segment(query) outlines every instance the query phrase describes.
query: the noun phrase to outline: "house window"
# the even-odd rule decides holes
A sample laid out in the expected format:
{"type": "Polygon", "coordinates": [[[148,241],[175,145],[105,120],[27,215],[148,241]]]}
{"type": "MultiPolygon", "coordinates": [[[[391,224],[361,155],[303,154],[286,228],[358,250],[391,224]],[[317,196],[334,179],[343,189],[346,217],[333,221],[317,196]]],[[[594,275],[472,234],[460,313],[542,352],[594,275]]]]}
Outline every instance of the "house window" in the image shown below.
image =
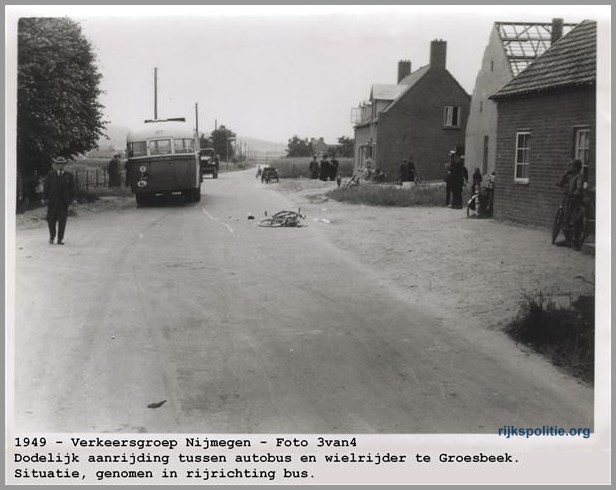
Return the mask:
{"type": "Polygon", "coordinates": [[[444,127],[449,128],[459,128],[461,119],[461,107],[455,106],[446,106],[444,109],[444,127]]]}
{"type": "Polygon", "coordinates": [[[483,107],[483,101],[480,101],[479,110],[480,113],[482,113],[483,107]]]}
{"type": "Polygon", "coordinates": [[[516,133],[516,146],[515,167],[514,182],[521,183],[529,183],[529,170],[531,146],[531,131],[521,131],[516,133]]]}
{"type": "Polygon", "coordinates": [[[576,129],[575,134],[575,143],[574,158],[578,159],[582,162],[583,166],[583,170],[584,176],[588,176],[589,159],[590,137],[590,129],[586,128],[581,129],[576,129]]]}
{"type": "Polygon", "coordinates": [[[494,65],[494,61],[489,62],[491,63],[490,67],[490,71],[493,72],[494,65]]]}

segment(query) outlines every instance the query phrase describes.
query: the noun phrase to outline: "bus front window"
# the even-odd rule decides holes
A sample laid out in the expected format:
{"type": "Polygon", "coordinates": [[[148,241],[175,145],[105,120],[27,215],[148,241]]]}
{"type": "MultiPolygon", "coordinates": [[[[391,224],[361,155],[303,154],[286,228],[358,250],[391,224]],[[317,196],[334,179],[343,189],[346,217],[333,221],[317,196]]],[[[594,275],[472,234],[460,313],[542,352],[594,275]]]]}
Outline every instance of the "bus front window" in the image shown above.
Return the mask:
{"type": "Polygon", "coordinates": [[[186,138],[179,138],[174,140],[174,149],[175,153],[194,153],[194,140],[186,138]]]}
{"type": "Polygon", "coordinates": [[[147,145],[145,141],[141,142],[135,142],[129,143],[128,148],[128,157],[138,157],[147,155],[147,145]]]}
{"type": "Polygon", "coordinates": [[[153,140],[149,141],[149,145],[150,155],[160,155],[171,154],[171,139],[164,139],[162,140],[153,140]]]}

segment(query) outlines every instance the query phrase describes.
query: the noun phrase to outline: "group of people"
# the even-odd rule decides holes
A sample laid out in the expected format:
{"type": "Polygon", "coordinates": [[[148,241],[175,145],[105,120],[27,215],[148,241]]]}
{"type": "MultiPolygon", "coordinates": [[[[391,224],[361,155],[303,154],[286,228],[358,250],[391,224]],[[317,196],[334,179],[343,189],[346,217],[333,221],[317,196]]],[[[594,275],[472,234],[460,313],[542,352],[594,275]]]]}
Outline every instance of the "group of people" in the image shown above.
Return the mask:
{"type": "Polygon", "coordinates": [[[330,161],[325,153],[319,163],[317,155],[314,155],[312,160],[310,161],[309,166],[310,179],[319,179],[323,181],[334,181],[339,180],[339,162],[333,154],[330,161]]]}
{"type": "MultiPolygon", "coordinates": [[[[72,173],[64,171],[69,160],[61,156],[53,159],[52,167],[43,180],[43,198],[48,207],[47,218],[49,233],[49,243],[54,245],[56,238],[58,245],[63,245],[69,205],[74,202],[75,187],[72,173]]],[[[585,184],[582,161],[576,159],[571,162],[568,169],[558,184],[566,189],[565,219],[569,222],[574,220],[582,205],[585,184]]],[[[469,180],[463,157],[452,151],[446,167],[446,204],[454,209],[462,209],[462,188],[469,180]]],[[[330,161],[325,154],[319,163],[315,154],[309,166],[311,179],[339,181],[338,162],[333,154],[330,161]]],[[[492,209],[495,172],[482,177],[480,169],[476,168],[472,176],[471,194],[484,191],[487,198],[486,204],[489,211],[492,209]]],[[[108,164],[109,186],[120,185],[120,154],[116,154],[108,164]]],[[[400,168],[400,182],[416,180],[417,175],[415,165],[412,159],[402,161],[400,168]]],[[[371,161],[365,164],[365,170],[372,172],[371,161]]]]}
{"type": "Polygon", "coordinates": [[[386,180],[387,176],[379,167],[373,168],[373,161],[371,157],[368,157],[360,168],[359,173],[362,179],[367,181],[382,182],[386,180]]]}

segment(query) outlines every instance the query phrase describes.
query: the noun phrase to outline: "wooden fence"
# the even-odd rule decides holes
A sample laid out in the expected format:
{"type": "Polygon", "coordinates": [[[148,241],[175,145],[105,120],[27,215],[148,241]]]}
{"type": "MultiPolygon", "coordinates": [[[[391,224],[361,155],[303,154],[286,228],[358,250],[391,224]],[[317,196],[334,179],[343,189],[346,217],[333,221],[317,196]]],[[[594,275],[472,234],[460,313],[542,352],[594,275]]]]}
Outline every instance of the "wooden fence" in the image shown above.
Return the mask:
{"type": "MultiPolygon", "coordinates": [[[[107,170],[103,168],[91,168],[86,166],[82,168],[79,167],[70,169],[70,170],[74,177],[75,186],[76,190],[88,192],[95,189],[106,188],[109,186],[109,179],[107,170]]],[[[120,183],[123,187],[125,180],[123,172],[120,177],[120,183]]]]}

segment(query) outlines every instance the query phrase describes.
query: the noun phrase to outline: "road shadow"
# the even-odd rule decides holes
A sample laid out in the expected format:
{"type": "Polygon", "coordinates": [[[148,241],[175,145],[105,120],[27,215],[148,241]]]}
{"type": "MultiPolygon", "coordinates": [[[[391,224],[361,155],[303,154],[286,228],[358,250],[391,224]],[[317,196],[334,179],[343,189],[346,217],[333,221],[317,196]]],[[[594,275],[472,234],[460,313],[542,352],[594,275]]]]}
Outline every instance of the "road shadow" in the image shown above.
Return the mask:
{"type": "Polygon", "coordinates": [[[185,197],[180,194],[171,194],[169,195],[165,195],[155,196],[150,198],[145,202],[136,206],[139,208],[150,208],[173,207],[184,207],[192,205],[196,203],[186,201],[185,197]]]}

